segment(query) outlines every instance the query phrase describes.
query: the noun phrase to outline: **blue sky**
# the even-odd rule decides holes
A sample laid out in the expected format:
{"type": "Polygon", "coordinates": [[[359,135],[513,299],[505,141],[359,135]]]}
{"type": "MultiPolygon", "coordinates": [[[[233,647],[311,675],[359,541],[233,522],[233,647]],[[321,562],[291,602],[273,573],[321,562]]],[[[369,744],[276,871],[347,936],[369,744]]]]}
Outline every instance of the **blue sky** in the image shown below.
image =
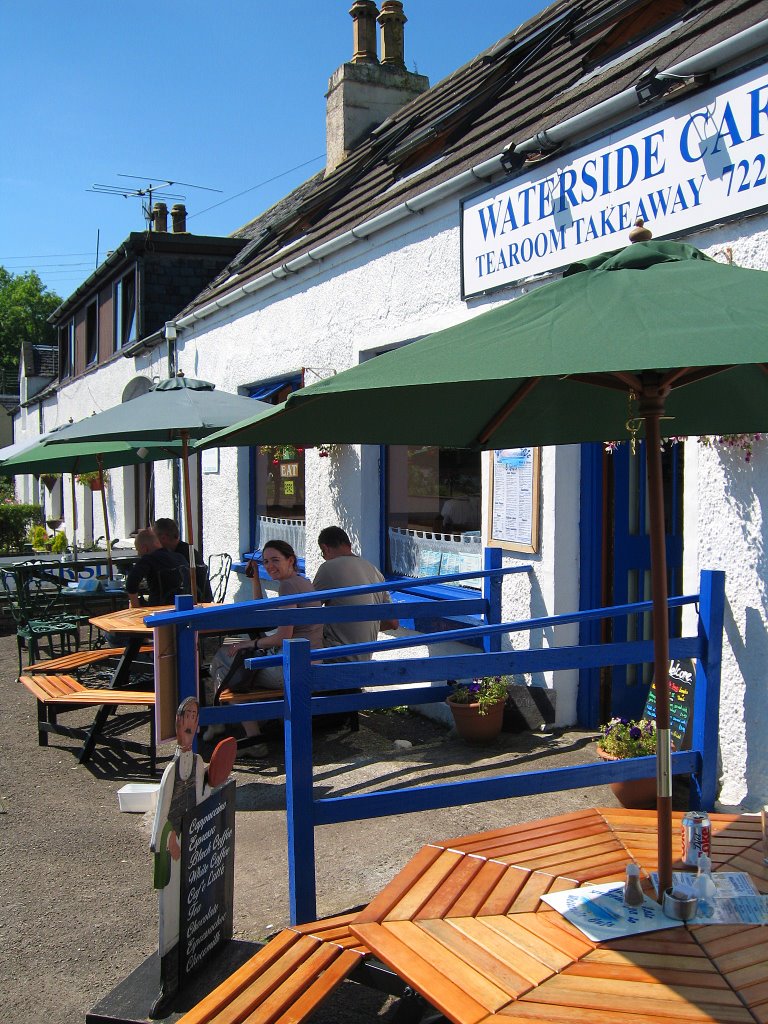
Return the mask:
{"type": "MultiPolygon", "coordinates": [[[[0,30],[5,44],[0,70],[0,94],[6,96],[0,164],[0,264],[17,274],[35,268],[47,286],[66,298],[96,267],[97,236],[100,258],[145,224],[139,199],[88,192],[94,182],[143,188],[154,177],[221,189],[221,193],[178,186],[189,212],[188,230],[200,234],[229,234],[324,166],[325,92],[329,75],[352,54],[351,0],[207,0],[158,0],[146,5],[123,4],[113,0],[8,0],[0,6],[0,30]]],[[[405,0],[405,47],[407,68],[428,76],[433,85],[547,5],[541,0],[516,0],[512,3],[457,0],[405,0]]]]}

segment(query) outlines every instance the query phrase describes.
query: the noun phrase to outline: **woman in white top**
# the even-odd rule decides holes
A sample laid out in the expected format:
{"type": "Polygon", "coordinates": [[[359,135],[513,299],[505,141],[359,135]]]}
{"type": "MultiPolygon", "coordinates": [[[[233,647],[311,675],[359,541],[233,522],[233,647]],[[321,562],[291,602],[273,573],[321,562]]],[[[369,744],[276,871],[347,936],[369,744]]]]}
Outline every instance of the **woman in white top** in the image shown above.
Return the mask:
{"type": "MultiPolygon", "coordinates": [[[[278,597],[311,592],[315,589],[310,581],[298,573],[297,557],[293,548],[287,542],[280,540],[270,540],[262,548],[262,562],[271,579],[278,583],[278,597]]],[[[282,625],[267,635],[222,647],[211,667],[211,673],[215,682],[217,672],[216,661],[222,666],[239,651],[247,652],[255,650],[268,651],[281,650],[284,639],[305,638],[309,640],[312,649],[321,648],[323,644],[323,627],[321,622],[309,625],[282,625]]],[[[237,684],[237,689],[282,689],[284,682],[282,666],[278,665],[250,671],[237,684]]],[[[268,752],[266,744],[259,744],[245,749],[238,757],[265,757],[268,752]]],[[[260,736],[258,721],[246,721],[242,723],[247,736],[260,736]]],[[[212,727],[206,732],[205,739],[212,739],[218,730],[212,727]]],[[[321,601],[302,603],[301,607],[320,607],[321,601]]],[[[241,699],[236,694],[232,702],[246,702],[247,693],[241,699]]]]}

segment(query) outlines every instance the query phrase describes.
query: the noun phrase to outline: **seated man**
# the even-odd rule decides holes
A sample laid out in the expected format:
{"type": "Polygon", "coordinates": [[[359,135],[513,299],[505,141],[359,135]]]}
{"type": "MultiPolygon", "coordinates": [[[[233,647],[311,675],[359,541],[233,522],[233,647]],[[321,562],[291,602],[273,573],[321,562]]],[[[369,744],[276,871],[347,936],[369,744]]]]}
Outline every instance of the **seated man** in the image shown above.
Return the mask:
{"type": "MultiPolygon", "coordinates": [[[[162,546],[168,551],[183,557],[189,566],[190,563],[190,546],[188,542],[181,540],[178,524],[172,518],[160,518],[153,522],[152,527],[162,546]]],[[[213,597],[207,573],[207,568],[200,553],[194,548],[194,560],[196,568],[196,597],[199,602],[213,602],[213,597]]]]}
{"type": "MultiPolygon", "coordinates": [[[[373,564],[361,557],[353,554],[349,537],[339,526],[323,528],[317,538],[324,560],[313,580],[314,589],[318,591],[358,586],[385,582],[381,573],[373,564]]],[[[388,618],[381,621],[345,622],[326,623],[324,627],[324,646],[329,647],[376,641],[380,628],[393,629],[398,627],[398,619],[388,618]]],[[[374,593],[341,597],[324,602],[327,606],[358,604],[391,604],[391,596],[386,590],[374,593]]],[[[359,661],[371,660],[371,654],[362,654],[343,659],[359,661]]]]}
{"type": "Polygon", "coordinates": [[[140,583],[144,580],[149,592],[145,603],[152,606],[173,604],[175,595],[182,593],[189,593],[189,566],[182,556],[168,551],[163,547],[152,529],[143,529],[138,532],[135,538],[135,547],[140,557],[136,564],[128,571],[126,578],[126,589],[131,607],[138,607],[141,603],[138,592],[140,583]]]}

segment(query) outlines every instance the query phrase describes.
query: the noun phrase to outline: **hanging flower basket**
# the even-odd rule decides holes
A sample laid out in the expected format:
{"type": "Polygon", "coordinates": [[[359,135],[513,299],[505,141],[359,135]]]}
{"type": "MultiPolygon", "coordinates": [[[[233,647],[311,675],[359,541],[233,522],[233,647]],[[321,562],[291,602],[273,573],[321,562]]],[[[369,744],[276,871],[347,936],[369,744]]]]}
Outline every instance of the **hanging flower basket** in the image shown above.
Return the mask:
{"type": "Polygon", "coordinates": [[[304,448],[288,444],[283,445],[263,445],[259,446],[259,453],[271,457],[273,462],[288,461],[294,461],[304,453],[304,448]]]}
{"type": "Polygon", "coordinates": [[[61,474],[45,474],[40,477],[45,487],[51,492],[55,486],[57,482],[60,478],[61,474]]]}
{"type": "MultiPolygon", "coordinates": [[[[81,484],[89,487],[93,491],[102,491],[102,478],[97,471],[90,471],[75,475],[77,480],[81,484]]],[[[108,474],[105,470],[103,477],[104,483],[108,478],[108,474]]]]}

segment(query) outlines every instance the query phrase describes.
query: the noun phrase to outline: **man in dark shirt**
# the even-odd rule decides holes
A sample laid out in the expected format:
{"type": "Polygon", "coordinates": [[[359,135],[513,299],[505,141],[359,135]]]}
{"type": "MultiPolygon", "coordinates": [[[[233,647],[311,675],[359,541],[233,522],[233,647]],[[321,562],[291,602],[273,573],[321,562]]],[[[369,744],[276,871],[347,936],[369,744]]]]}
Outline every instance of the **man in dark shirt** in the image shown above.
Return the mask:
{"type": "MultiPolygon", "coordinates": [[[[190,564],[190,546],[188,542],[181,540],[178,524],[172,518],[160,518],[153,522],[152,527],[160,542],[165,550],[181,556],[190,564]]],[[[213,598],[208,576],[208,570],[199,552],[194,548],[194,557],[196,569],[196,596],[198,601],[207,602],[212,602],[213,598]]]]}
{"type": "Polygon", "coordinates": [[[126,577],[126,589],[131,607],[138,607],[141,603],[138,592],[139,586],[142,580],[146,581],[148,592],[146,604],[153,606],[173,604],[175,595],[182,593],[189,593],[189,566],[181,555],[165,550],[153,530],[145,529],[138,532],[135,538],[135,547],[140,557],[138,561],[129,571],[126,577]]]}

